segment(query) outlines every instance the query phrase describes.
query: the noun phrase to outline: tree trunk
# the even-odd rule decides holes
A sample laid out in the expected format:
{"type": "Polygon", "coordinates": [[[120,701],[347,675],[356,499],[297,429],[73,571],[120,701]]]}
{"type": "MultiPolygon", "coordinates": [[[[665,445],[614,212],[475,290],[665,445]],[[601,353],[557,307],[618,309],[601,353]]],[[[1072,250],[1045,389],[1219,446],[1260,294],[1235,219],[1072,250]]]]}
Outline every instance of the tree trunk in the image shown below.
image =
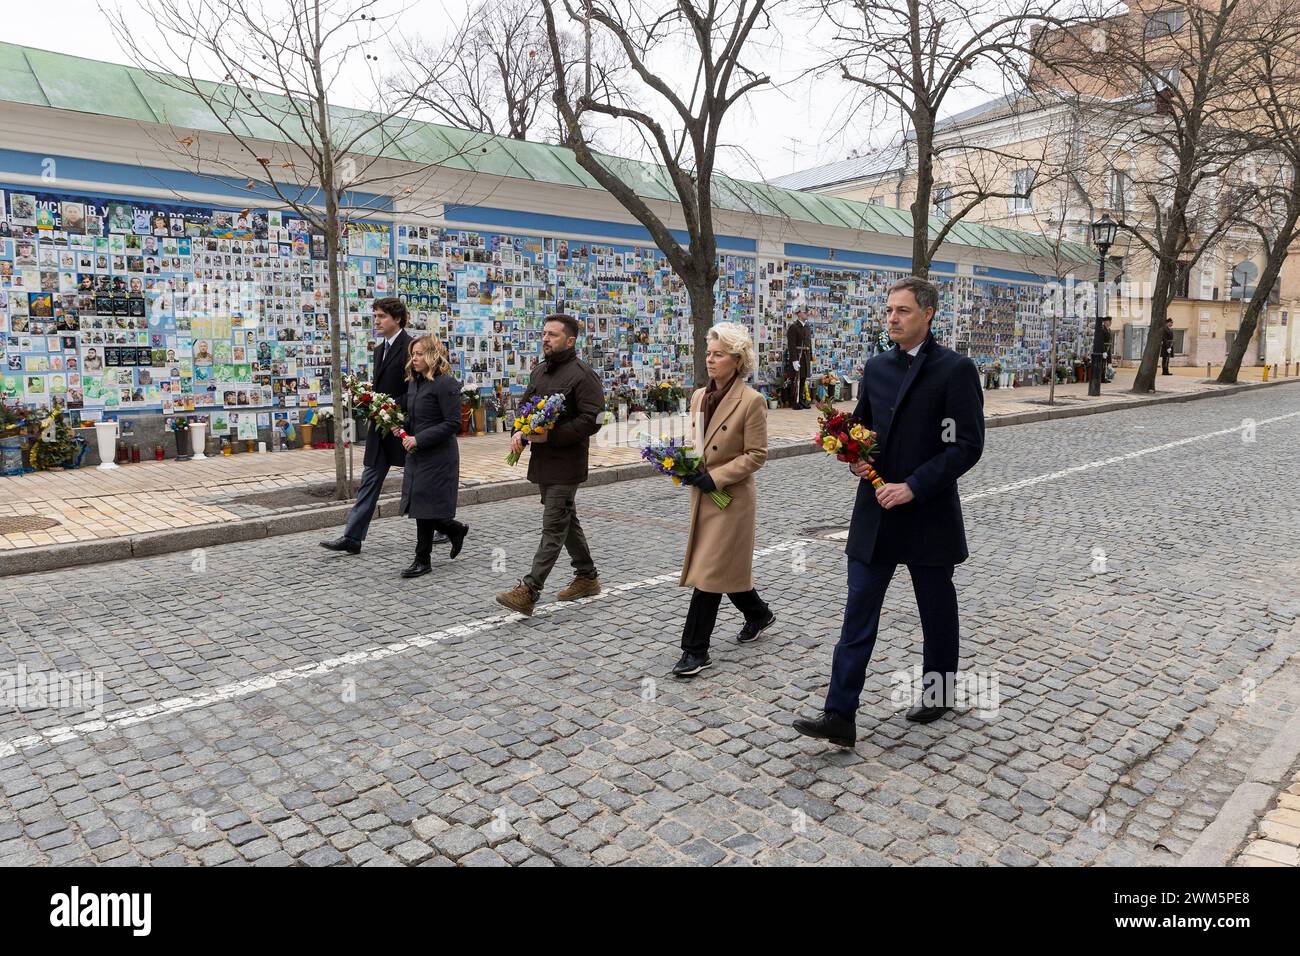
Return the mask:
{"type": "Polygon", "coordinates": [[[1056,380],[1058,355],[1056,308],[1054,308],[1050,323],[1049,390],[1047,404],[1053,406],[1056,380]]]}
{"type": "MultiPolygon", "coordinates": [[[[343,428],[343,392],[341,362],[341,344],[344,327],[342,315],[342,298],[340,294],[340,272],[339,267],[340,235],[337,197],[334,190],[326,190],[326,252],[328,264],[330,330],[330,381],[336,427],[343,428]]],[[[336,440],[334,447],[334,459],[336,474],[335,499],[346,500],[351,497],[351,488],[348,480],[345,444],[342,440],[336,440]]]]}
{"type": "Polygon", "coordinates": [[[918,128],[916,142],[917,166],[916,195],[910,207],[913,231],[912,274],[921,278],[928,278],[930,266],[929,243],[929,232],[930,204],[933,191],[933,159],[931,149],[933,129],[918,128]]]}
{"type": "Polygon", "coordinates": [[[1144,394],[1153,389],[1159,361],[1164,328],[1170,302],[1173,283],[1173,271],[1162,262],[1158,269],[1156,281],[1151,302],[1151,316],[1147,340],[1132,389],[1133,393],[1144,394]]]}
{"type": "Polygon", "coordinates": [[[693,357],[693,380],[692,387],[697,388],[707,386],[708,378],[706,360],[708,345],[708,332],[713,324],[715,311],[715,295],[714,284],[706,278],[694,273],[685,279],[690,302],[691,314],[693,357]]]}
{"type": "MultiPolygon", "coordinates": [[[[1225,358],[1225,364],[1216,381],[1222,384],[1236,384],[1241,365],[1256,327],[1260,325],[1259,318],[1266,310],[1269,296],[1278,278],[1287,251],[1283,245],[1281,256],[1276,255],[1274,249],[1270,248],[1267,263],[1245,312],[1232,346],[1225,358]]],[[[1261,337],[1266,333],[1261,326],[1260,331],[1261,337]]]]}

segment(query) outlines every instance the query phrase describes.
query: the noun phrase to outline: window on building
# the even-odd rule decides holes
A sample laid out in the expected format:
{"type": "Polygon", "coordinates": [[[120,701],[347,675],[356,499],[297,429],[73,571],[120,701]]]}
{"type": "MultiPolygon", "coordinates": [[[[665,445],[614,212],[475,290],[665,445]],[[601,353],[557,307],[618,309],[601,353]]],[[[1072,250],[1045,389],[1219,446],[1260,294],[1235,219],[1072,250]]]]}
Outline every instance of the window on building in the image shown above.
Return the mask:
{"type": "Polygon", "coordinates": [[[1174,294],[1176,298],[1189,298],[1190,279],[1192,268],[1192,263],[1187,261],[1178,261],[1174,279],[1174,294]]]}
{"type": "Polygon", "coordinates": [[[1185,11],[1180,8],[1172,8],[1148,14],[1145,24],[1145,37],[1154,38],[1174,35],[1185,23],[1185,11]]]}
{"type": "Polygon", "coordinates": [[[868,200],[868,204],[882,206],[884,206],[884,198],[880,196],[873,196],[868,200]]]}
{"type": "Polygon", "coordinates": [[[1032,211],[1032,191],[1035,177],[1033,169],[1020,169],[1013,174],[1012,190],[1014,197],[1011,201],[1011,211],[1016,213],[1032,211]]]}
{"type": "Polygon", "coordinates": [[[1128,174],[1124,170],[1116,169],[1110,169],[1108,179],[1108,194],[1107,203],[1108,207],[1123,214],[1126,210],[1129,196],[1128,174]]]}
{"type": "Polygon", "coordinates": [[[1165,67],[1144,78],[1142,86],[1142,96],[1151,96],[1168,91],[1176,91],[1179,79],[1179,68],[1175,65],[1165,67]]]}
{"type": "Polygon", "coordinates": [[[1200,263],[1199,297],[1202,299],[1208,299],[1217,298],[1214,288],[1214,264],[1208,257],[1200,263]]]}
{"type": "Polygon", "coordinates": [[[934,208],[937,213],[944,216],[950,216],[952,204],[952,188],[950,184],[946,183],[939,183],[934,188],[932,198],[934,208]]]}

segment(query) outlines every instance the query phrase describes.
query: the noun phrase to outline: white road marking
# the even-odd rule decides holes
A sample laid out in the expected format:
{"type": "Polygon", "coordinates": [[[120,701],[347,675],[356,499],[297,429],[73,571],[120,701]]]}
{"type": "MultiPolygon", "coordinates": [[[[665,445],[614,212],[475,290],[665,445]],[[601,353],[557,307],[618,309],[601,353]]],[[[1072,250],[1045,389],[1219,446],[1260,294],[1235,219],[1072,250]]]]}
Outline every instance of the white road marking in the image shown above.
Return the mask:
{"type": "MultiPolygon", "coordinates": [[[[0,742],[0,760],[44,744],[66,742],[88,734],[130,726],[270,690],[292,680],[321,676],[343,669],[383,660],[413,649],[429,648],[452,638],[492,631],[503,624],[526,619],[520,614],[498,614],[387,645],[381,645],[308,664],[287,668],[199,693],[120,711],[102,718],[48,728],[37,733],[0,742]]],[[[1247,423],[1071,467],[965,495],[962,502],[978,500],[1212,438],[1243,431],[1247,423]]],[[[571,602],[555,602],[537,607],[533,617],[543,617],[563,608],[580,606],[634,590],[678,581],[680,572],[673,572],[602,588],[601,594],[571,602]]],[[[755,559],[787,551],[800,543],[791,541],[755,550],[755,559]]],[[[1253,422],[1256,427],[1300,416],[1300,411],[1253,422]]],[[[846,530],[825,537],[845,539],[846,530]]]]}
{"type": "MultiPolygon", "coordinates": [[[[1013,491],[1087,471],[1111,465],[1215,437],[1241,432],[1251,425],[1244,424],[1234,427],[1197,435],[1119,455],[1082,464],[960,496],[964,503],[1013,491]]],[[[1300,416],[1299,411],[1252,422],[1255,427],[1300,416]]],[[[824,539],[847,540],[848,531],[844,530],[825,535],[824,539]]]]}
{"type": "MultiPolygon", "coordinates": [[[[510,612],[479,619],[391,644],[379,645],[316,662],[283,669],[195,694],[179,697],[116,712],[105,717],[43,729],[37,733],[0,742],[0,760],[40,745],[66,742],[88,734],[125,727],[229,701],[272,689],[293,680],[323,676],[338,670],[380,661],[411,650],[433,647],[450,639],[491,631],[505,623],[527,620],[522,614],[510,612]]],[[[603,586],[599,595],[568,602],[555,602],[537,607],[532,617],[545,617],[559,610],[583,605],[634,590],[677,582],[681,572],[674,572],[611,586],[603,586]]],[[[754,551],[755,559],[789,550],[798,542],[791,541],[754,551]]]]}

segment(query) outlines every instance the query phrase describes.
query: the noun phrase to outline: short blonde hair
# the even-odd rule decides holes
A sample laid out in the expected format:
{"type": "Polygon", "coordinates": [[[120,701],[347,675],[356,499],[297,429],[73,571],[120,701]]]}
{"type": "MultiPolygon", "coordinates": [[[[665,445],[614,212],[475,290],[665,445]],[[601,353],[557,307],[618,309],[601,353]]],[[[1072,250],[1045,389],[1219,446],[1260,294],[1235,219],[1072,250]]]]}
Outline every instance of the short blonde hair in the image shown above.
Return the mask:
{"type": "Polygon", "coordinates": [[[408,382],[417,376],[413,368],[413,360],[416,346],[423,344],[425,348],[425,356],[427,367],[424,377],[430,380],[441,374],[446,374],[450,372],[450,365],[447,351],[444,345],[438,338],[428,335],[423,335],[414,339],[410,344],[408,352],[408,360],[405,367],[405,377],[408,382]]]}
{"type": "Polygon", "coordinates": [[[720,322],[711,327],[707,337],[709,341],[716,341],[727,353],[737,357],[737,374],[743,380],[756,370],[757,362],[756,353],[752,339],[746,326],[735,322],[720,322]]]}

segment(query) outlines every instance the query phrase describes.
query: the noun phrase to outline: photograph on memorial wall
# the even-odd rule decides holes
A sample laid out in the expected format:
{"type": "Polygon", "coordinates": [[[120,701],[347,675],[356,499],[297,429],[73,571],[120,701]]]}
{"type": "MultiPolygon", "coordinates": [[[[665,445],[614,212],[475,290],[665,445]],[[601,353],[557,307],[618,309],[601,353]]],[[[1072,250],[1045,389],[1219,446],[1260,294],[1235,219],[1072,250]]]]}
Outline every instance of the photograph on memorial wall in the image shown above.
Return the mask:
{"type": "MultiPolygon", "coordinates": [[[[301,217],[261,209],[232,209],[45,192],[17,193],[7,188],[0,249],[0,291],[6,333],[0,342],[5,367],[22,371],[22,399],[32,404],[66,400],[75,423],[124,412],[199,413],[222,407],[301,407],[329,401],[329,282],[323,242],[301,217]],[[79,371],[75,393],[59,372],[79,371]]],[[[391,230],[387,224],[351,223],[348,230],[342,293],[347,326],[344,365],[364,372],[372,330],[369,302],[391,290],[391,230]]]]}

